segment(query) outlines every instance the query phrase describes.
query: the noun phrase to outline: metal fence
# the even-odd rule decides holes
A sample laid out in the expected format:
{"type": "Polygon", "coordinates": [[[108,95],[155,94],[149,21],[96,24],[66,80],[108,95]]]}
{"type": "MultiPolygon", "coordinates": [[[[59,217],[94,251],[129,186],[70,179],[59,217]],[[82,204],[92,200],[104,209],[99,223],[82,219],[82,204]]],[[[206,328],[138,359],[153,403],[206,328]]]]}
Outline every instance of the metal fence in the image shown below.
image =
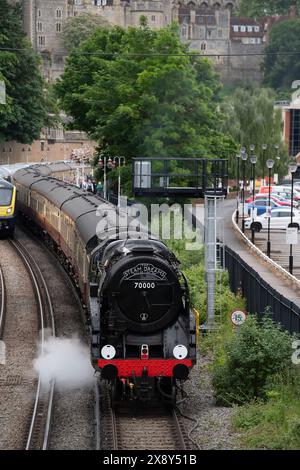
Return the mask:
{"type": "Polygon", "coordinates": [[[240,292],[244,296],[247,301],[247,311],[251,313],[256,314],[260,317],[264,315],[267,309],[273,317],[274,321],[279,322],[283,328],[291,333],[300,333],[300,308],[290,300],[280,294],[273,288],[252,268],[237,254],[227,246],[225,249],[225,267],[228,269],[231,289],[236,293],[240,292]]]}

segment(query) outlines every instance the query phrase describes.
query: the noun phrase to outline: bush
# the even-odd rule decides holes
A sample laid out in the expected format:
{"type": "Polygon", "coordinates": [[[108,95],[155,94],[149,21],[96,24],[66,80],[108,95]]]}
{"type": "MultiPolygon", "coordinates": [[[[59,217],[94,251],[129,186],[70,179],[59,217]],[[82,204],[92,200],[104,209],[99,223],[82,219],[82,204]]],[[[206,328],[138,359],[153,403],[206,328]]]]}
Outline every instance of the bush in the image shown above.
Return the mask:
{"type": "Polygon", "coordinates": [[[300,449],[300,412],[299,401],[300,379],[300,372],[299,367],[293,367],[285,377],[278,375],[274,378],[272,385],[270,382],[270,389],[267,393],[268,401],[264,403],[262,400],[254,402],[246,406],[237,408],[234,418],[234,425],[238,430],[243,432],[242,443],[245,448],[281,449],[290,450],[300,449]]]}
{"type": "MultiPolygon", "coordinates": [[[[174,252],[181,263],[181,268],[188,281],[190,293],[191,306],[195,308],[200,314],[200,323],[203,324],[206,320],[206,310],[207,288],[205,276],[204,248],[194,251],[189,251],[185,249],[186,240],[171,240],[166,242],[171,250],[174,252]]],[[[231,313],[236,309],[245,309],[245,300],[230,291],[228,272],[220,273],[221,279],[216,283],[215,302],[215,307],[216,317],[221,315],[221,322],[224,323],[231,313]]]]}
{"type": "Polygon", "coordinates": [[[216,356],[213,368],[213,384],[217,403],[221,405],[243,404],[248,402],[255,398],[259,398],[263,399],[267,398],[268,387],[268,383],[275,374],[282,374],[291,368],[292,342],[292,338],[287,332],[283,332],[278,325],[275,325],[269,316],[265,316],[260,323],[254,315],[249,317],[238,333],[224,346],[224,352],[216,356]]]}

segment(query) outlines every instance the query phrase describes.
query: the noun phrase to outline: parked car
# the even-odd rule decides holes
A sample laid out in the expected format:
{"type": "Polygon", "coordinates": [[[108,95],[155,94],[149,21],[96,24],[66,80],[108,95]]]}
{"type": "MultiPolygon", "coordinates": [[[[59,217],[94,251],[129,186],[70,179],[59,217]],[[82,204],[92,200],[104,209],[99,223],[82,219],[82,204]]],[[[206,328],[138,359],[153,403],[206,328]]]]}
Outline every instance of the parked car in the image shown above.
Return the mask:
{"type": "MultiPolygon", "coordinates": [[[[290,200],[291,198],[291,187],[285,186],[271,186],[271,194],[275,196],[278,196],[286,198],[284,199],[290,200]]],[[[300,187],[294,189],[293,195],[293,199],[296,203],[300,203],[300,187]]],[[[269,186],[265,186],[260,188],[260,192],[261,194],[265,194],[267,196],[269,193],[269,186]]]]}
{"type": "MultiPolygon", "coordinates": [[[[291,207],[291,202],[282,197],[271,194],[271,200],[277,204],[277,205],[282,206],[291,207]]],[[[266,194],[257,194],[255,197],[255,201],[264,200],[266,199],[266,194]]],[[[251,204],[253,201],[253,197],[251,197],[246,200],[246,203],[251,204]]],[[[296,207],[299,205],[294,202],[294,207],[296,207]]],[[[267,198],[268,200],[268,196],[267,194],[267,198]]]]}
{"type": "MultiPolygon", "coordinates": [[[[269,201],[267,197],[264,199],[259,199],[255,201],[255,202],[248,205],[249,216],[252,209],[256,209],[257,213],[257,215],[261,215],[264,214],[269,206],[269,201]]],[[[281,206],[277,204],[271,199],[271,208],[280,207],[282,207],[281,206]]]]}
{"type": "MultiPolygon", "coordinates": [[[[290,226],[291,220],[291,213],[290,209],[282,207],[278,208],[279,207],[271,209],[270,226],[271,229],[286,229],[290,226]]],[[[252,217],[245,219],[245,228],[253,230],[259,232],[264,229],[268,229],[268,222],[269,218],[267,213],[256,217],[252,221],[252,217]]],[[[300,211],[294,208],[293,213],[293,226],[299,229],[300,227],[300,211]]]]}

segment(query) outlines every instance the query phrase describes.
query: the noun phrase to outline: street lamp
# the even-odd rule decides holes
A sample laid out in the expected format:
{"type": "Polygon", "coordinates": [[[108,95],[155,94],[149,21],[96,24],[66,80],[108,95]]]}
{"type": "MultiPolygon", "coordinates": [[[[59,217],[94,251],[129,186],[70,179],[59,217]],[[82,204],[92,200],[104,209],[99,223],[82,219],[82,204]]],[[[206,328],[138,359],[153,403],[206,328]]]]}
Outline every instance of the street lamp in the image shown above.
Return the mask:
{"type": "Polygon", "coordinates": [[[270,159],[268,159],[267,162],[267,166],[269,170],[269,200],[268,205],[269,203],[268,212],[269,210],[268,219],[268,233],[267,252],[267,256],[270,257],[271,257],[271,245],[270,236],[271,216],[271,183],[272,169],[274,165],[274,160],[270,159]]]}
{"type": "Polygon", "coordinates": [[[265,183],[265,166],[266,162],[265,164],[266,156],[267,144],[262,144],[263,158],[262,166],[263,170],[263,176],[262,174],[263,178],[262,185],[266,184],[265,183]]]}
{"type": "MultiPolygon", "coordinates": [[[[289,169],[291,173],[292,177],[291,197],[291,220],[290,227],[293,227],[293,218],[294,214],[293,210],[294,208],[293,204],[294,188],[294,176],[296,172],[298,167],[297,162],[291,162],[289,165],[289,169]]],[[[289,266],[289,270],[290,274],[293,274],[293,246],[291,242],[290,247],[289,266]]]]}
{"type": "Polygon", "coordinates": [[[108,160],[107,161],[107,157],[105,155],[102,160],[101,156],[98,164],[101,169],[103,169],[104,173],[103,195],[106,200],[107,200],[107,168],[112,169],[115,167],[115,164],[111,158],[110,156],[108,160]]]}
{"type": "Polygon", "coordinates": [[[237,201],[236,219],[236,223],[239,224],[239,210],[240,192],[240,162],[241,154],[237,154],[236,156],[237,166],[237,201]]]}
{"type": "Polygon", "coordinates": [[[114,162],[115,166],[117,161],[118,163],[118,205],[119,209],[121,205],[121,175],[120,168],[121,166],[125,166],[126,162],[126,161],[125,157],[114,157],[114,162]]]}
{"type": "Polygon", "coordinates": [[[248,156],[246,152],[242,152],[243,170],[243,180],[242,199],[242,212],[243,210],[242,217],[242,231],[244,234],[245,230],[245,219],[244,215],[245,201],[245,194],[246,176],[246,163],[248,156]]]}
{"type": "Polygon", "coordinates": [[[255,232],[253,224],[254,220],[254,214],[255,196],[255,168],[257,161],[257,157],[254,155],[253,154],[250,158],[250,159],[252,166],[252,195],[253,199],[252,206],[252,242],[254,245],[255,241],[255,232]]]}

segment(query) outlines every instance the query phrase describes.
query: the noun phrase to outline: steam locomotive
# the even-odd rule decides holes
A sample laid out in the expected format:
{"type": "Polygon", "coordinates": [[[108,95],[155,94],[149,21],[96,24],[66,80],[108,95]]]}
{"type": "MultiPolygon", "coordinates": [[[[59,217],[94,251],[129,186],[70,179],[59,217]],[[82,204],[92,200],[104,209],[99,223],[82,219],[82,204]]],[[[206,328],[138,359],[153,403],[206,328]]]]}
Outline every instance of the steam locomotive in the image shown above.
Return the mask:
{"type": "Polygon", "coordinates": [[[91,361],[94,368],[109,385],[113,404],[126,400],[145,403],[162,400],[175,404],[178,381],[185,381],[196,360],[196,321],[189,304],[189,292],[186,280],[180,269],[180,263],[164,243],[152,236],[137,224],[136,229],[132,228],[133,216],[126,210],[117,209],[106,201],[57,178],[63,173],[67,174],[73,170],[61,164],[41,167],[34,166],[17,171],[13,177],[18,193],[18,209],[23,216],[34,225],[44,239],[56,252],[73,277],[81,293],[89,319],[91,343],[91,361]]]}

